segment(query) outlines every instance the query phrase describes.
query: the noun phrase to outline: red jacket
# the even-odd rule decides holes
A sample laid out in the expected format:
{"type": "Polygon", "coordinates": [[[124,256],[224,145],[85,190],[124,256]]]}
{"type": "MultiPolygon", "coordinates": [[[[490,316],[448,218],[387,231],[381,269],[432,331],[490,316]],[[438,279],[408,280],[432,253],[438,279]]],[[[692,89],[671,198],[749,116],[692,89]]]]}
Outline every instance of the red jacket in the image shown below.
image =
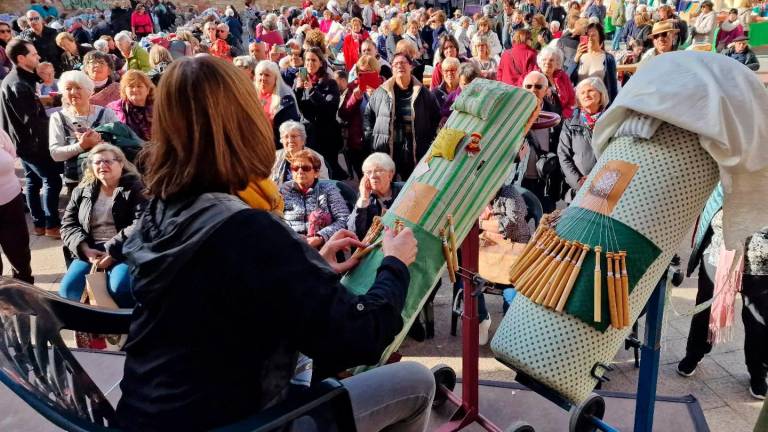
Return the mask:
{"type": "Polygon", "coordinates": [[[537,52],[525,43],[517,43],[510,49],[503,52],[500,59],[497,76],[498,80],[511,85],[516,86],[520,85],[525,76],[536,68],[536,60],[537,52]]]}
{"type": "Polygon", "coordinates": [[[360,34],[350,33],[345,36],[343,44],[343,51],[345,62],[345,66],[348,73],[357,62],[360,56],[361,43],[366,39],[369,39],[369,34],[364,29],[360,34]]]}
{"type": "Polygon", "coordinates": [[[312,14],[309,14],[303,18],[299,21],[299,26],[306,25],[304,24],[309,25],[311,29],[319,28],[319,22],[316,17],[312,14]]]}
{"type": "MultiPolygon", "coordinates": [[[[558,93],[562,108],[562,118],[563,120],[571,118],[576,101],[574,87],[567,73],[566,73],[561,69],[555,72],[553,76],[554,85],[558,93]]],[[[540,71],[537,65],[535,70],[540,71]]]]}
{"type": "Polygon", "coordinates": [[[142,15],[136,12],[131,13],[131,28],[135,34],[151,34],[153,31],[153,22],[151,17],[149,13],[145,12],[142,15]]]}
{"type": "MultiPolygon", "coordinates": [[[[357,80],[349,83],[347,90],[342,95],[342,101],[337,115],[346,123],[347,129],[347,147],[353,150],[363,150],[363,116],[361,108],[362,102],[367,96],[364,92],[360,98],[355,97],[353,93],[358,86],[357,80]]],[[[383,78],[379,80],[383,83],[383,78]]]]}

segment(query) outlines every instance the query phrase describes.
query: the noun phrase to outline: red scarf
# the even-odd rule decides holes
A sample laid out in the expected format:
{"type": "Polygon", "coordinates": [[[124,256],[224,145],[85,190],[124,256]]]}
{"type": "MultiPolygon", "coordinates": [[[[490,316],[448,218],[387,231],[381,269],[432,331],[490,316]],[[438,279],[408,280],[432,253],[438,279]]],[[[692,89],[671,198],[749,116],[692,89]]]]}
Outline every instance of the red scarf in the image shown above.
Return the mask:
{"type": "Polygon", "coordinates": [[[602,111],[598,111],[598,112],[594,114],[590,114],[585,111],[586,110],[581,110],[581,117],[584,122],[591,131],[593,129],[596,122],[598,120],[602,113],[602,111]]]}

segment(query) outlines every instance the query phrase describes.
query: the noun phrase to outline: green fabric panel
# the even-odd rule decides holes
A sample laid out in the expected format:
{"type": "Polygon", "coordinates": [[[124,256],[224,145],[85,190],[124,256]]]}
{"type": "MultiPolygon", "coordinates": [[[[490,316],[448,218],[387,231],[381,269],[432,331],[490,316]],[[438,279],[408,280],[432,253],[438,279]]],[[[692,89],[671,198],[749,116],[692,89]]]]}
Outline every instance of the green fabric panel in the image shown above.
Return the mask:
{"type": "Polygon", "coordinates": [[[614,219],[592,211],[578,207],[570,207],[556,226],[556,231],[561,238],[589,245],[591,249],[586,255],[581,270],[565,307],[565,311],[600,331],[604,331],[610,326],[610,315],[606,280],[607,266],[605,256],[606,251],[613,252],[617,249],[627,251],[626,263],[629,281],[629,292],[631,293],[637,282],[660,254],[661,250],[653,243],[642,235],[626,225],[614,219]],[[601,258],[602,284],[602,320],[599,324],[593,321],[594,306],[594,286],[595,248],[598,244],[602,246],[601,258]],[[611,233],[609,242],[607,232],[611,233]]]}
{"type": "Polygon", "coordinates": [[[749,44],[752,48],[761,46],[768,45],[768,22],[754,22],[750,23],[749,30],[749,44]]]}
{"type": "Polygon", "coordinates": [[[768,431],[768,402],[764,402],[762,410],[760,415],[755,426],[754,432],[763,432],[768,431]]]}
{"type": "MultiPolygon", "coordinates": [[[[442,274],[445,265],[441,240],[428,232],[404,219],[404,225],[412,229],[418,244],[418,251],[416,261],[409,266],[410,280],[406,301],[402,314],[404,324],[403,329],[383,354],[381,360],[382,364],[400,345],[407,335],[412,319],[418,314],[427,298],[427,292],[433,288],[442,274]]],[[[371,253],[354,269],[342,278],[341,282],[352,294],[359,295],[365,294],[371,287],[375,279],[378,268],[384,256],[380,247],[371,253]]],[[[392,212],[387,212],[382,219],[382,223],[393,228],[395,216],[392,212]]]]}

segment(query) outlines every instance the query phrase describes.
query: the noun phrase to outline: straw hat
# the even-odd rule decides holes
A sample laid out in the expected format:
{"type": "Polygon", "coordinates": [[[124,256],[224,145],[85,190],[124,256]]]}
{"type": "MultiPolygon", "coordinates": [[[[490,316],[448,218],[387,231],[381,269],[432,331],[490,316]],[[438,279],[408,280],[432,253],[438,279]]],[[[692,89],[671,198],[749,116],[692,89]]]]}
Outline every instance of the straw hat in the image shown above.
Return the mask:
{"type": "Polygon", "coordinates": [[[658,34],[670,32],[678,32],[679,30],[675,28],[671,20],[662,21],[656,22],[653,26],[650,36],[654,36],[658,34]]]}

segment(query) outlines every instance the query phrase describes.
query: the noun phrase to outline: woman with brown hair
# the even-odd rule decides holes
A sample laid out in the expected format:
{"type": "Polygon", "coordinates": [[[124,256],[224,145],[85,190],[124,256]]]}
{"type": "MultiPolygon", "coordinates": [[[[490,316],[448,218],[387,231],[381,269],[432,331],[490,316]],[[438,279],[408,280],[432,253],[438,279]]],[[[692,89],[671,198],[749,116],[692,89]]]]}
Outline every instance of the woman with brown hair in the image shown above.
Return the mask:
{"type": "MultiPolygon", "coordinates": [[[[402,327],[401,313],[409,281],[408,265],[416,259],[416,241],[408,227],[396,235],[386,231],[383,243],[384,257],[368,294],[353,297],[339,282],[338,274],[355,266],[355,258],[338,264],[335,253],[361,244],[346,230],[336,235],[317,253],[271,213],[277,195],[266,179],[275,156],[270,126],[263,113],[254,87],[235,67],[218,58],[202,57],[174,61],[156,95],[153,140],[146,150],[146,184],[152,198],[123,250],[135,276],[133,294],[137,301],[125,350],[126,358],[117,415],[124,430],[205,430],[233,423],[284,399],[300,351],[314,360],[314,378],[329,376],[352,366],[375,363],[402,327]],[[253,198],[246,205],[236,195],[250,184],[253,198]]],[[[435,380],[424,366],[403,362],[378,368],[342,381],[349,392],[358,430],[376,430],[402,425],[424,429],[428,423],[435,380]]]]}
{"type": "Polygon", "coordinates": [[[120,84],[120,99],[112,102],[106,108],[111,108],[120,122],[124,123],[132,130],[143,140],[149,140],[152,126],[152,99],[155,86],[147,75],[140,71],[136,70],[128,70],[121,79],[120,84]]]}
{"type": "Polygon", "coordinates": [[[331,178],[339,180],[347,179],[347,174],[338,162],[338,154],[342,147],[341,129],[336,117],[340,99],[340,93],[337,83],[329,74],[329,67],[325,56],[320,48],[313,47],[304,52],[304,63],[306,74],[298,73],[294,83],[294,92],[298,107],[307,128],[308,146],[316,150],[323,155],[329,166],[331,178]]]}

